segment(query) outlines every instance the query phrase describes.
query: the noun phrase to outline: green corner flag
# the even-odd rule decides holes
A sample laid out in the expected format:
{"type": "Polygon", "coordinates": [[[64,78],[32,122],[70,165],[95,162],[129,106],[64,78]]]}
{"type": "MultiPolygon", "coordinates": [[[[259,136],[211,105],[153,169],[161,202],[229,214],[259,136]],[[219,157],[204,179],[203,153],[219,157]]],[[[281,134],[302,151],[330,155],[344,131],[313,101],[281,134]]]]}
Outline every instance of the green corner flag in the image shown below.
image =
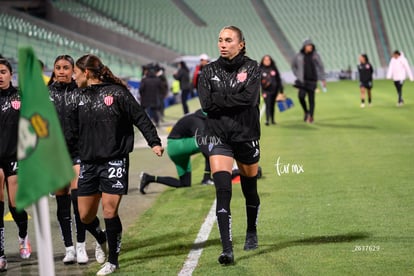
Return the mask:
{"type": "Polygon", "coordinates": [[[56,112],[55,108],[49,98],[49,93],[43,79],[40,64],[32,48],[19,48],[18,80],[21,93],[21,104],[19,125],[18,146],[18,188],[16,198],[16,207],[20,210],[36,202],[42,197],[63,187],[69,184],[74,176],[74,172],[71,161],[56,112]]]}

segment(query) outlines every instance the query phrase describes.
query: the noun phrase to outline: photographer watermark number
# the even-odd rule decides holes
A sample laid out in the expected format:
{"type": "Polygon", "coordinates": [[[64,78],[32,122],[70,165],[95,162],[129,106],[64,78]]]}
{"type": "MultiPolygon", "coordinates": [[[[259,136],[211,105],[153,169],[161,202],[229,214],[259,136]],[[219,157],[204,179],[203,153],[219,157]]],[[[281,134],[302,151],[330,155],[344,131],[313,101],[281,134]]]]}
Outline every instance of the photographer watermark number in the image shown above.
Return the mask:
{"type": "Polygon", "coordinates": [[[381,250],[381,247],[378,245],[355,245],[352,251],[353,252],[377,252],[381,250]]]}

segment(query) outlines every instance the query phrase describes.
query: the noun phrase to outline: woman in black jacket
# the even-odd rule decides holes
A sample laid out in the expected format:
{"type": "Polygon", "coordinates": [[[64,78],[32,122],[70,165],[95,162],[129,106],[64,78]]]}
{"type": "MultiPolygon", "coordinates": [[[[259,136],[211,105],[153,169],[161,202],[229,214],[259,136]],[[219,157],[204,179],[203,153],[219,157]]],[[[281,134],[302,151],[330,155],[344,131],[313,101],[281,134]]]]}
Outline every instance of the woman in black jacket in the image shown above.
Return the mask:
{"type": "Polygon", "coordinates": [[[189,112],[189,108],[187,102],[189,96],[191,92],[190,73],[188,68],[185,62],[181,61],[178,65],[179,66],[178,70],[173,76],[174,78],[180,82],[181,96],[181,100],[184,114],[190,113],[189,112]]]}
{"type": "MultiPolygon", "coordinates": [[[[67,187],[60,190],[55,193],[57,205],[57,217],[60,227],[65,247],[65,255],[62,261],[66,264],[71,264],[75,262],[82,264],[87,263],[89,259],[86,251],[85,242],[86,231],[85,226],[80,220],[78,208],[77,195],[78,187],[77,185],[80,168],[80,163],[78,143],[78,135],[72,131],[77,127],[77,110],[76,99],[78,94],[76,82],[72,78],[74,71],[74,61],[72,57],[68,55],[60,55],[55,59],[53,72],[48,85],[50,98],[54,103],[69,152],[73,161],[73,166],[76,176],[67,187]],[[72,236],[71,201],[73,205],[77,238],[76,251],[73,245],[72,236]]],[[[106,234],[99,228],[88,229],[97,241],[95,251],[95,257],[98,263],[104,263],[105,259],[105,253],[102,247],[106,241],[106,234]]]]}
{"type": "Polygon", "coordinates": [[[18,127],[20,107],[21,103],[19,94],[17,89],[13,87],[11,82],[13,70],[10,62],[5,59],[0,59],[0,150],[0,186],[1,188],[0,195],[0,271],[7,271],[7,260],[4,254],[4,222],[3,218],[4,210],[4,182],[6,185],[8,194],[9,208],[13,218],[18,227],[18,235],[20,255],[21,259],[26,259],[30,258],[31,252],[31,247],[27,232],[28,226],[28,216],[26,211],[17,212],[15,199],[18,186],[17,175],[18,168],[17,155],[18,127]]]}
{"type": "Polygon", "coordinates": [[[133,150],[134,140],[134,134],[133,125],[137,126],[156,155],[162,156],[163,149],[155,127],[142,108],[128,90],[125,84],[118,78],[114,76],[108,67],[104,65],[98,57],[88,54],[78,59],[75,64],[75,80],[78,86],[82,88],[78,105],[79,133],[79,153],[81,161],[81,166],[78,184],[78,203],[81,220],[89,227],[96,227],[100,225],[94,225],[96,216],[101,198],[108,245],[108,260],[96,275],[105,275],[113,273],[118,267],[118,255],[120,250],[122,229],[121,221],[118,215],[118,209],[123,195],[127,194],[128,184],[129,153],[133,150]]]}
{"type": "Polygon", "coordinates": [[[361,54],[359,57],[360,64],[358,66],[359,80],[360,82],[361,108],[365,108],[365,95],[367,90],[368,96],[368,105],[371,106],[372,98],[371,90],[373,85],[373,68],[371,64],[369,62],[368,56],[365,54],[361,54]]]}
{"type": "Polygon", "coordinates": [[[205,66],[200,76],[198,88],[201,107],[207,114],[206,130],[208,137],[209,158],[216,190],[216,196],[217,200],[216,213],[223,250],[218,259],[219,263],[226,265],[234,263],[231,229],[231,217],[230,204],[232,193],[232,186],[231,181],[232,175],[233,159],[235,159],[240,171],[241,185],[246,203],[247,225],[246,238],[244,249],[249,250],[256,249],[258,245],[257,241],[256,224],[260,203],[257,186],[258,163],[260,156],[259,140],[260,136],[259,107],[260,85],[261,72],[257,62],[247,57],[244,37],[241,30],[234,26],[227,26],[222,29],[219,35],[218,46],[220,53],[219,59],[205,66]]]}
{"type": "Polygon", "coordinates": [[[279,93],[283,93],[283,88],[280,73],[274,61],[270,55],[265,55],[262,59],[260,65],[261,71],[262,69],[261,81],[262,95],[264,99],[265,103],[266,111],[266,125],[269,125],[269,122],[276,125],[275,116],[275,108],[276,98],[279,93]]]}

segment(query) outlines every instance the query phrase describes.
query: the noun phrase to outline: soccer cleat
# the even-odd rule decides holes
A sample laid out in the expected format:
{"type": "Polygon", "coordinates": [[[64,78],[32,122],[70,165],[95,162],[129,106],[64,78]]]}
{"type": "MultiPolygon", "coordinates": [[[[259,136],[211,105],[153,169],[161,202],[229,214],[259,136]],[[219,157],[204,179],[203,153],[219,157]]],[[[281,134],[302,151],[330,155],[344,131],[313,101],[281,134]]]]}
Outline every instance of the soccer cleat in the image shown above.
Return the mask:
{"type": "Polygon", "coordinates": [[[211,179],[206,179],[202,181],[201,184],[204,185],[214,185],[214,181],[211,179]]]}
{"type": "Polygon", "coordinates": [[[313,117],[309,115],[307,119],[307,123],[308,123],[312,124],[314,121],[313,117]]]}
{"type": "Polygon", "coordinates": [[[140,187],[139,189],[142,194],[146,194],[144,190],[146,186],[150,183],[147,179],[148,174],[147,174],[143,172],[142,172],[140,176],[141,180],[140,183],[140,187]]]}
{"type": "Polygon", "coordinates": [[[304,116],[304,122],[307,122],[308,120],[309,115],[310,117],[309,113],[305,113],[304,116]]]}
{"type": "Polygon", "coordinates": [[[246,238],[244,246],[244,249],[245,251],[257,249],[258,248],[258,244],[257,233],[247,232],[246,234],[246,238]]]}
{"type": "Polygon", "coordinates": [[[223,265],[230,265],[234,264],[234,259],[233,252],[231,251],[229,252],[222,252],[219,257],[218,260],[219,263],[223,265]]]}
{"type": "Polygon", "coordinates": [[[20,257],[23,259],[29,259],[31,255],[32,249],[31,251],[31,246],[30,242],[28,238],[28,235],[25,235],[27,236],[23,239],[19,237],[19,247],[20,257]]]}
{"type": "Polygon", "coordinates": [[[8,264],[7,261],[6,257],[4,255],[0,257],[0,272],[3,272],[7,271],[8,264]]]}
{"type": "Polygon", "coordinates": [[[361,108],[365,108],[365,103],[361,103],[360,106],[361,108]]]}
{"type": "Polygon", "coordinates": [[[77,243],[76,248],[76,253],[77,263],[80,264],[85,264],[87,263],[89,259],[86,251],[86,247],[85,242],[81,242],[83,243],[77,243]]]}
{"type": "Polygon", "coordinates": [[[107,261],[97,273],[96,275],[102,276],[103,275],[107,275],[111,274],[118,268],[117,265],[112,264],[108,262],[107,261]]]}
{"type": "Polygon", "coordinates": [[[76,258],[76,254],[74,246],[69,246],[71,247],[66,247],[66,251],[65,255],[63,259],[63,263],[66,265],[67,264],[73,264],[75,262],[76,258]]]}
{"type": "Polygon", "coordinates": [[[258,179],[262,177],[262,169],[259,165],[258,170],[257,179],[258,177],[258,179]]]}
{"type": "Polygon", "coordinates": [[[105,242],[102,244],[98,244],[100,243],[96,242],[95,252],[95,256],[96,260],[99,264],[104,264],[106,259],[106,247],[107,243],[105,242]]]}

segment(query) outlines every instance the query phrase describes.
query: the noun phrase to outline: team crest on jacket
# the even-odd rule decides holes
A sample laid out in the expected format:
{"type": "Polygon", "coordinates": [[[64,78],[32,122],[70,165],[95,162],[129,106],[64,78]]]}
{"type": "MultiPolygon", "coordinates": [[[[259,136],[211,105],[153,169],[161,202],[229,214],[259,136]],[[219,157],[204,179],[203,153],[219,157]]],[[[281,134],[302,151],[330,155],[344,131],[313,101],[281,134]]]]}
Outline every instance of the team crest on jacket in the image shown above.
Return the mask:
{"type": "Polygon", "coordinates": [[[13,109],[18,110],[20,109],[21,103],[19,100],[13,100],[12,102],[11,100],[11,105],[13,109]]]}
{"type": "Polygon", "coordinates": [[[109,95],[105,97],[104,100],[105,105],[110,106],[112,105],[114,100],[112,95],[109,95]]]}
{"type": "Polygon", "coordinates": [[[24,159],[31,155],[36,149],[38,142],[39,138],[45,138],[49,136],[49,122],[39,114],[34,114],[29,118],[21,117],[19,121],[19,128],[18,151],[18,160],[24,159]]]}
{"type": "Polygon", "coordinates": [[[240,82],[244,82],[247,78],[247,73],[248,72],[244,71],[237,74],[237,80],[240,82]]]}

